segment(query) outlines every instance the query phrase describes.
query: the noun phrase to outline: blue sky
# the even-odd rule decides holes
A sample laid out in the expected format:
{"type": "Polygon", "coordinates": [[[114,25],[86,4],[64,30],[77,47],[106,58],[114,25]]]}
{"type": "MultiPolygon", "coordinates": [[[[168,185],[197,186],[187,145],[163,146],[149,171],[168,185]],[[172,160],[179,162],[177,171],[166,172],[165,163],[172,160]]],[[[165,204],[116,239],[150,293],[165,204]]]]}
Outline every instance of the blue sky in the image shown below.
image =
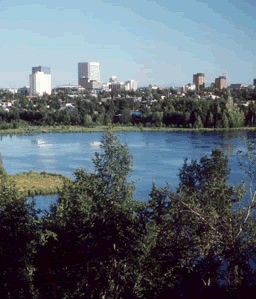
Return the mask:
{"type": "Polygon", "coordinates": [[[132,79],[138,80],[140,86],[145,86],[151,83],[163,86],[179,86],[192,82],[193,74],[204,71],[207,85],[214,81],[215,77],[225,74],[228,80],[228,85],[232,83],[240,83],[251,84],[256,75],[256,5],[253,0],[215,0],[209,1],[181,0],[177,1],[167,0],[148,1],[144,0],[81,0],[50,0],[39,1],[33,0],[1,0],[0,5],[0,51],[1,55],[0,76],[0,87],[21,87],[29,84],[29,75],[33,66],[43,65],[51,67],[52,79],[52,87],[63,84],[78,84],[78,62],[99,61],[101,65],[101,82],[107,82],[110,76],[115,75],[122,81],[132,79]]]}

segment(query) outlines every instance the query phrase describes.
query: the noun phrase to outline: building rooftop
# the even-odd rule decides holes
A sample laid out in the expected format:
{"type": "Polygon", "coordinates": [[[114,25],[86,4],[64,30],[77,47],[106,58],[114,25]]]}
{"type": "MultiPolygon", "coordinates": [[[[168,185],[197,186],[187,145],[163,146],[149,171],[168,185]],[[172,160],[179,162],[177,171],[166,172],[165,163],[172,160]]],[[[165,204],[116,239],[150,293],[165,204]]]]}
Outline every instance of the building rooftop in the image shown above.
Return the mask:
{"type": "Polygon", "coordinates": [[[194,75],[198,76],[205,76],[205,74],[203,73],[198,73],[194,75]]]}

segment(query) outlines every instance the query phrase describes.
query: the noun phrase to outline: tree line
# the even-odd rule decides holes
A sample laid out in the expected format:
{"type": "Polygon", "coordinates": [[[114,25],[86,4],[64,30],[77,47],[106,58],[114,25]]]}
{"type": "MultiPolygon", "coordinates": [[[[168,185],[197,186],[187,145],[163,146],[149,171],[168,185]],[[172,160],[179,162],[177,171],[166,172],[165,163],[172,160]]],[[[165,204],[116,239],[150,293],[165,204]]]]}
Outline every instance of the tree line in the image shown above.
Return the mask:
{"type": "Polygon", "coordinates": [[[66,95],[61,93],[55,96],[48,96],[40,99],[36,98],[29,100],[25,97],[19,96],[10,111],[8,112],[0,108],[0,129],[18,128],[24,126],[31,125],[35,126],[58,125],[77,125],[87,127],[101,125],[132,125],[148,127],[203,128],[231,128],[256,125],[256,103],[254,103],[256,96],[256,91],[241,91],[239,95],[231,95],[231,92],[227,90],[218,93],[222,97],[214,100],[197,98],[199,92],[188,92],[186,96],[182,98],[177,98],[174,91],[171,89],[164,91],[144,91],[133,95],[141,95],[141,101],[130,100],[125,92],[121,92],[119,99],[117,90],[110,94],[100,95],[96,98],[89,94],[86,95],[87,99],[77,96],[73,101],[66,95]],[[61,108],[66,102],[73,102],[75,109],[61,108]],[[140,115],[132,114],[131,111],[135,111],[140,112],[140,115]],[[103,96],[111,98],[103,101],[103,96]],[[165,99],[160,98],[165,95],[165,99]],[[247,106],[244,105],[246,100],[247,106]]]}
{"type": "MultiPolygon", "coordinates": [[[[228,159],[220,149],[213,149],[210,157],[202,156],[199,161],[193,160],[189,162],[185,160],[179,174],[180,181],[178,189],[174,192],[168,184],[160,188],[153,184],[148,201],[144,202],[134,199],[135,183],[130,180],[132,169],[132,158],[127,145],[123,145],[113,133],[107,133],[103,136],[101,151],[93,158],[94,172],[90,173],[83,169],[75,170],[75,182],[66,184],[54,205],[39,218],[41,210],[35,210],[35,201],[28,203],[27,198],[20,195],[12,181],[7,177],[1,162],[0,207],[0,278],[0,298],[100,298],[104,299],[131,298],[217,298],[244,298],[249,291],[252,297],[256,289],[256,273],[250,262],[255,261],[256,225],[254,216],[255,210],[255,192],[252,188],[247,206],[239,205],[246,196],[244,185],[235,186],[229,185],[227,179],[230,173],[228,166],[228,159]]],[[[255,176],[254,161],[252,159],[246,170],[252,181],[255,176]]],[[[255,152],[252,146],[248,144],[248,156],[253,158],[255,152]]]]}

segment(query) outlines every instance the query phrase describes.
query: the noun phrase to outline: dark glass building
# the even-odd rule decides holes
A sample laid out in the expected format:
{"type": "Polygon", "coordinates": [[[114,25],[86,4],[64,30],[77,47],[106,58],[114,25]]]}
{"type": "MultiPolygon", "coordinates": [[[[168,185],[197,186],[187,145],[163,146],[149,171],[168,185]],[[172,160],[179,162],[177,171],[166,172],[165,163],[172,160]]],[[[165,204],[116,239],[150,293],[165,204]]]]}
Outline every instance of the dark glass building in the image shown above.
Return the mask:
{"type": "Polygon", "coordinates": [[[32,74],[33,74],[38,71],[41,72],[45,73],[46,74],[51,74],[50,69],[50,67],[47,67],[40,66],[36,67],[32,67],[32,74]]]}

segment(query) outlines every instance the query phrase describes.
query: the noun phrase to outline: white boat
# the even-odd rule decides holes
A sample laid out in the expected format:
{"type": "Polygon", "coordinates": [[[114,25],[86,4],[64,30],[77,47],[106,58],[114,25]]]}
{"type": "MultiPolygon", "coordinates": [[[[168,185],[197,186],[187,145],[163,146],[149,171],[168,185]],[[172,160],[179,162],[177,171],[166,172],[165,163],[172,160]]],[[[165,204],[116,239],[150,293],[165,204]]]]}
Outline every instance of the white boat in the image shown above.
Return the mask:
{"type": "Polygon", "coordinates": [[[95,141],[89,144],[92,146],[100,146],[101,144],[101,142],[100,142],[95,141]]]}

